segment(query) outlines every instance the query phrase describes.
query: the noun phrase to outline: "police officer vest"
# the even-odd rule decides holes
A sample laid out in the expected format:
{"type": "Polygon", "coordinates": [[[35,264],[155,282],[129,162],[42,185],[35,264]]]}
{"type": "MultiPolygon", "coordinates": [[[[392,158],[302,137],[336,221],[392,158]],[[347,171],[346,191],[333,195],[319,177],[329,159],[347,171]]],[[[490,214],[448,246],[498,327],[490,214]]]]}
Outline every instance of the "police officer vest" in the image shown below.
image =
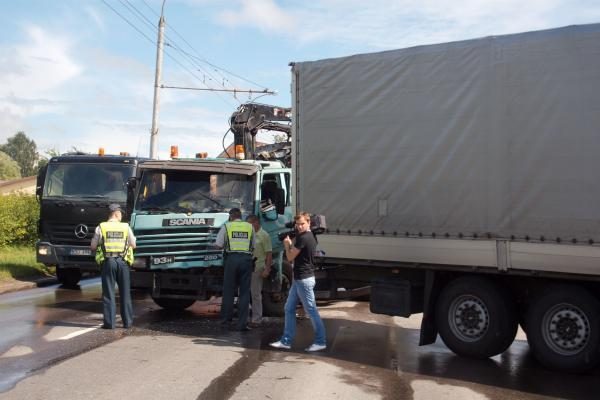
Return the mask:
{"type": "Polygon", "coordinates": [[[231,252],[252,253],[251,244],[251,240],[253,232],[253,228],[250,223],[241,221],[234,221],[232,222],[227,222],[225,226],[228,242],[226,251],[231,252]]]}
{"type": "Polygon", "coordinates": [[[128,239],[129,227],[127,223],[110,221],[101,223],[100,228],[102,237],[101,242],[96,251],[95,259],[98,264],[102,265],[106,257],[122,257],[128,265],[133,265],[133,250],[129,245],[128,239]]]}

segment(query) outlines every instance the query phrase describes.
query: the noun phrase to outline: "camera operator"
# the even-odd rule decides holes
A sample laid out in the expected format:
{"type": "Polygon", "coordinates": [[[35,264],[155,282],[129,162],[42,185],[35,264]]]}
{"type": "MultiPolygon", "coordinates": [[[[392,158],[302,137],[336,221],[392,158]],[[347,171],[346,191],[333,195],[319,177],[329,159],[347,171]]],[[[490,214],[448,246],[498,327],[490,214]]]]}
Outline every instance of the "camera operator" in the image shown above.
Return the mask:
{"type": "Polygon", "coordinates": [[[324,350],[326,346],[326,337],[325,328],[318,311],[314,294],[315,280],[315,271],[314,256],[317,243],[313,234],[310,230],[310,215],[305,212],[301,212],[294,217],[297,235],[296,233],[294,244],[288,235],[283,241],[286,256],[289,261],[294,263],[293,273],[294,277],[285,306],[285,322],[283,335],[279,341],[273,342],[270,346],[281,349],[290,349],[296,332],[296,305],[300,299],[306,314],[310,317],[314,331],[314,341],[305,351],[311,352],[324,350]]]}

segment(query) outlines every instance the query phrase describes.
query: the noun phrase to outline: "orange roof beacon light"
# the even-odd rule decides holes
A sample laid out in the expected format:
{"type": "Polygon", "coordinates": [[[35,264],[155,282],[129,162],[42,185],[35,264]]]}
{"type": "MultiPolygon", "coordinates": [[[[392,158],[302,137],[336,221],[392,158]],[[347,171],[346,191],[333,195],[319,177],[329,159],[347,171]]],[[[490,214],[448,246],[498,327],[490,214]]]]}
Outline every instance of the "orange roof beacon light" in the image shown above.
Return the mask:
{"type": "Polygon", "coordinates": [[[177,158],[178,156],[178,146],[174,145],[173,144],[170,148],[170,157],[173,158],[177,158]]]}
{"type": "Polygon", "coordinates": [[[245,155],[244,146],[242,145],[235,145],[235,158],[240,160],[244,160],[245,159],[245,155]]]}
{"type": "Polygon", "coordinates": [[[101,146],[98,150],[98,155],[100,156],[104,156],[105,154],[105,149],[102,147],[101,146]]]}

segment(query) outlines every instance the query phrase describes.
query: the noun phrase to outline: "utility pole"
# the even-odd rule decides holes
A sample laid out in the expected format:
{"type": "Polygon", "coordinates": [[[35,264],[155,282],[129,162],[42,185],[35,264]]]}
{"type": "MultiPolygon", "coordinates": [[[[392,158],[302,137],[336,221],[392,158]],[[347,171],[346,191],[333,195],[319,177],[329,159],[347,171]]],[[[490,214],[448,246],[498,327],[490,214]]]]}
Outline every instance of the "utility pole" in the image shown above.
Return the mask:
{"type": "Polygon", "coordinates": [[[150,159],[157,159],[158,122],[159,104],[161,79],[162,71],[163,54],[164,32],[165,23],[164,16],[164,5],[166,0],[163,1],[159,23],[157,46],[156,64],[156,68],[154,89],[153,110],[150,144],[150,159]]]}

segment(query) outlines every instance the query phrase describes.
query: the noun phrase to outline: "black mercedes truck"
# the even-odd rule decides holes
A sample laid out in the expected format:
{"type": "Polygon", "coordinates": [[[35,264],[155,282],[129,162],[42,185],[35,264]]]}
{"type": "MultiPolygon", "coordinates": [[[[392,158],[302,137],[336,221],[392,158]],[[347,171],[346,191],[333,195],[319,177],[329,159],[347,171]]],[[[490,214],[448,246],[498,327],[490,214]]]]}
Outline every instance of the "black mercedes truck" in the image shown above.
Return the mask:
{"type": "MultiPolygon", "coordinates": [[[[76,286],[81,278],[83,271],[99,271],[89,246],[97,224],[107,219],[109,204],[119,203],[125,211],[127,200],[127,183],[129,178],[135,176],[137,166],[141,159],[125,155],[96,155],[76,153],[52,157],[45,168],[41,169],[38,175],[36,193],[40,202],[39,239],[36,245],[37,261],[46,265],[56,266],[57,279],[65,286],[76,286]]],[[[124,220],[128,220],[129,216],[124,214],[124,220]]]]}

